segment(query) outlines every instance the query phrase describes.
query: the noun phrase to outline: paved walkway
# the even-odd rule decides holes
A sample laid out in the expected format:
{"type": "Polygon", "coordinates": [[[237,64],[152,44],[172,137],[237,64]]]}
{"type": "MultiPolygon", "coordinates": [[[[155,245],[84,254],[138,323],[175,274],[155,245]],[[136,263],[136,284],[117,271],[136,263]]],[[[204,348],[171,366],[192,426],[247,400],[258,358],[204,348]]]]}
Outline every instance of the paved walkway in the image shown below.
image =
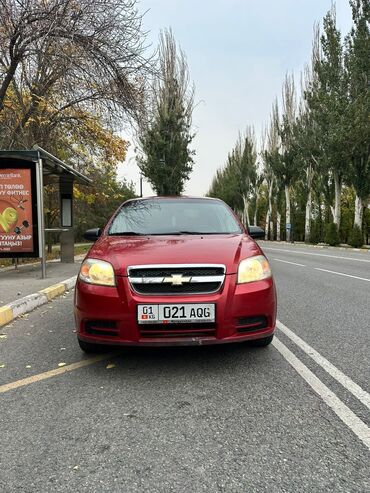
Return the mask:
{"type": "Polygon", "coordinates": [[[60,282],[77,275],[84,255],[75,257],[75,264],[70,264],[62,263],[58,261],[47,262],[47,275],[46,279],[41,279],[41,268],[40,263],[31,265],[23,264],[17,270],[13,269],[0,269],[0,306],[13,302],[23,297],[60,282]]]}

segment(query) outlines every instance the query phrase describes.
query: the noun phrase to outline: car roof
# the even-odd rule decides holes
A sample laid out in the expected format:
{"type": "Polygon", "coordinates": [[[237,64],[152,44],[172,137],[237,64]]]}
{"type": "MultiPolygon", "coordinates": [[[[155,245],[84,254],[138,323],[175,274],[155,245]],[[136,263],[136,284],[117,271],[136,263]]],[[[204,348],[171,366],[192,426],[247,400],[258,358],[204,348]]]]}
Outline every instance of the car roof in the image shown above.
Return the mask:
{"type": "Polygon", "coordinates": [[[194,200],[215,201],[221,201],[221,200],[217,198],[209,197],[180,195],[178,196],[152,196],[140,197],[128,200],[131,201],[154,200],[182,200],[184,199],[189,200],[194,200]]]}

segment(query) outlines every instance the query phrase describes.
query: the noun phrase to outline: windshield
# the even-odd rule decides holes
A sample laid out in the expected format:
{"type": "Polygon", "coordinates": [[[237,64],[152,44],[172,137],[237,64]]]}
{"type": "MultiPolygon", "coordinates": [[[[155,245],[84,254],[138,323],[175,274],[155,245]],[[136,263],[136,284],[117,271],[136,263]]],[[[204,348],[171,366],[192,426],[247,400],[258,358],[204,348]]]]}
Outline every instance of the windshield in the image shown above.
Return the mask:
{"type": "Polygon", "coordinates": [[[108,233],[110,235],[133,235],[138,234],[149,235],[204,234],[241,234],[242,231],[236,219],[226,205],[219,201],[197,199],[181,199],[177,200],[171,199],[152,200],[138,200],[127,203],[118,211],[111,224],[108,233]]]}

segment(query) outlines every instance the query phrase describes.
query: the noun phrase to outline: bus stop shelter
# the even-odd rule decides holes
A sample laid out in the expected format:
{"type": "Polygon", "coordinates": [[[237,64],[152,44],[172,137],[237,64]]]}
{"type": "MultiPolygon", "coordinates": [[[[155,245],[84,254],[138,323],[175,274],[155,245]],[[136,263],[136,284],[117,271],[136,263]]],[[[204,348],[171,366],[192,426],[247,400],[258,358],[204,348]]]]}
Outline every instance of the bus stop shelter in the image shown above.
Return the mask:
{"type": "Polygon", "coordinates": [[[73,187],[74,183],[89,185],[91,180],[75,169],[38,146],[30,150],[0,150],[0,257],[16,258],[33,257],[41,259],[42,278],[46,277],[45,233],[50,232],[60,232],[61,262],[74,262],[73,199],[73,187]],[[44,186],[50,184],[57,184],[59,188],[59,202],[60,206],[59,227],[46,229],[44,221],[44,186]]]}

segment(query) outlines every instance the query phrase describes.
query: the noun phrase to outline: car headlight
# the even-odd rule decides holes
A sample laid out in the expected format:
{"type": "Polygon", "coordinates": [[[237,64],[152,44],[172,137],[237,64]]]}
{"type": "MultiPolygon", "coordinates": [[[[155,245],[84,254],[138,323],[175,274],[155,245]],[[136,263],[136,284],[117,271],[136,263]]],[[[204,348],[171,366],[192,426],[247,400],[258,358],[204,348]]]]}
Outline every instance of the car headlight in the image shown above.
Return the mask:
{"type": "Polygon", "coordinates": [[[115,280],[114,271],[112,265],[108,262],[102,260],[92,259],[86,259],[82,264],[79,275],[79,279],[87,283],[108,286],[115,286],[115,280]]]}
{"type": "Polygon", "coordinates": [[[272,275],[268,260],[262,255],[255,256],[245,259],[240,262],[238,270],[238,283],[247,283],[261,280],[270,278],[272,275]]]}

